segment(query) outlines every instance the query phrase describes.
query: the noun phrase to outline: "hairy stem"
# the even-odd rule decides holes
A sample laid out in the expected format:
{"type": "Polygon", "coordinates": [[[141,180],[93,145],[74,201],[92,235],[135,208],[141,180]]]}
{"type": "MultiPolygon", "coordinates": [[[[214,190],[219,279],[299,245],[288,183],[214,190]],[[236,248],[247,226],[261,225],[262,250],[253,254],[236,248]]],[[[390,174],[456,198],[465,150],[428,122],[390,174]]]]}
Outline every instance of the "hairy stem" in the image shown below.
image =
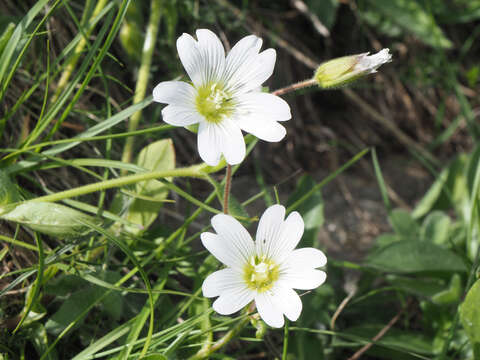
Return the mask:
{"type": "Polygon", "coordinates": [[[276,90],[272,92],[273,95],[277,95],[278,96],[283,95],[290,92],[299,90],[300,89],[313,86],[317,83],[314,79],[308,79],[301,82],[295,83],[282,88],[276,90]]]}
{"type": "Polygon", "coordinates": [[[209,356],[223,347],[229,342],[237,335],[241,332],[241,331],[249,322],[249,318],[247,315],[244,319],[240,320],[238,324],[226,333],[223,337],[218,340],[211,346],[207,348],[203,348],[194,355],[188,359],[190,360],[197,360],[209,358],[209,356]]]}
{"type": "Polygon", "coordinates": [[[226,173],[226,177],[224,190],[223,209],[224,213],[227,214],[229,213],[229,199],[231,186],[232,174],[232,169],[231,165],[227,164],[226,173]]]}

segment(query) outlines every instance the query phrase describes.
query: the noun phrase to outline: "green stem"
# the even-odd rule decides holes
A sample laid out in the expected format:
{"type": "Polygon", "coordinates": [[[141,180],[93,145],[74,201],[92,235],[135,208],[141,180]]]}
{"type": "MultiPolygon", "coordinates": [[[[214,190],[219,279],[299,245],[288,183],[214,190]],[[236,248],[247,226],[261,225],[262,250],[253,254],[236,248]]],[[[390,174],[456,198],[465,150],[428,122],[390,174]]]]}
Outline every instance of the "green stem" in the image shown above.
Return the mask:
{"type": "Polygon", "coordinates": [[[54,194],[38,197],[25,202],[54,202],[91,193],[112,188],[134,184],[138,182],[162,178],[175,177],[188,177],[203,178],[204,174],[201,167],[195,166],[196,167],[182,168],[164,171],[155,171],[125,176],[114,179],[98,182],[63,191],[54,194]]]}
{"type": "Polygon", "coordinates": [[[245,326],[249,323],[249,318],[247,315],[244,319],[240,320],[238,324],[230,330],[221,338],[214,343],[211,347],[205,348],[200,349],[196,354],[189,358],[189,360],[196,360],[205,359],[209,357],[209,356],[223,347],[242,331],[245,326]]]}
{"type": "MultiPolygon", "coordinates": [[[[143,100],[145,96],[155,44],[159,28],[161,15],[162,1],[158,0],[151,0],[150,18],[145,37],[142,53],[141,64],[139,70],[133,102],[135,104],[143,100]]],[[[123,162],[128,163],[131,161],[135,138],[131,137],[126,140],[122,157],[123,162]]],[[[129,131],[135,131],[139,124],[141,117],[142,111],[140,110],[132,115],[129,124],[129,131]]]]}
{"type": "Polygon", "coordinates": [[[288,343],[289,325],[287,318],[285,321],[284,330],[284,338],[283,345],[282,360],[287,360],[288,343]]]}

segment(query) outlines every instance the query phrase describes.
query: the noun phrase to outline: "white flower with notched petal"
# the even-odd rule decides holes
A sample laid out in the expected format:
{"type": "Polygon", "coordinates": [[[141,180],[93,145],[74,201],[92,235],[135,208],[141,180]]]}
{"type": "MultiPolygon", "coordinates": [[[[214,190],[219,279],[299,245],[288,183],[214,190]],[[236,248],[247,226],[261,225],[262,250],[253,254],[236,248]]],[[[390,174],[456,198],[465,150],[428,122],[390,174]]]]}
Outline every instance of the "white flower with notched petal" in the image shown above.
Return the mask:
{"type": "Polygon", "coordinates": [[[292,212],[285,221],[285,208],[280,205],[273,205],[267,209],[260,219],[255,243],[244,227],[235,219],[229,215],[219,214],[212,218],[211,223],[217,234],[207,232],[201,234],[202,243],[213,255],[228,267],[210,274],[205,280],[202,287],[204,297],[218,297],[213,304],[213,309],[223,315],[232,314],[254,300],[259,313],[263,320],[272,327],[281,327],[284,323],[284,316],[293,321],[297,320],[303,307],[300,298],[293,289],[310,290],[320,286],[326,280],[326,272],[315,269],[324,266],[327,260],[323,252],[314,248],[303,248],[294,250],[303,235],[304,223],[298,212],[292,212]]]}
{"type": "Polygon", "coordinates": [[[198,123],[198,147],[201,158],[209,165],[217,165],[222,154],[230,165],[241,163],[245,156],[245,144],[241,129],[261,139],[272,142],[278,142],[286,135],[286,129],[276,122],[291,119],[290,106],[282,99],[274,95],[260,92],[260,87],[272,74],[276,57],[275,49],[269,49],[259,52],[263,41],[252,34],[240,40],[225,57],[225,51],[218,37],[211,31],[204,29],[196,30],[197,41],[191,36],[185,33],[177,39],[177,47],[180,59],[193,84],[180,81],[168,81],[160,83],[153,91],[153,101],[169,104],[162,111],[163,121],[176,126],[186,126],[198,123]]]}

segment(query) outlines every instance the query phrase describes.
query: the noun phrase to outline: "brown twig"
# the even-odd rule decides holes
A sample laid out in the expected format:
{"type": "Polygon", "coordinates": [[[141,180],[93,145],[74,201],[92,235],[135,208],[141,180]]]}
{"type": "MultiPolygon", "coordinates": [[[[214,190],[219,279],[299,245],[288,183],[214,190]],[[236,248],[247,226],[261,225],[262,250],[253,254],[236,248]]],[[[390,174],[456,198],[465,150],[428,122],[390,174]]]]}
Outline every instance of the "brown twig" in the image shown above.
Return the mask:
{"type": "Polygon", "coordinates": [[[408,307],[409,306],[409,302],[407,302],[406,306],[401,309],[389,322],[389,323],[384,327],[373,337],[369,343],[365,345],[360,349],[356,352],[349,358],[346,360],[357,360],[367,351],[374,345],[374,343],[379,341],[387,332],[399,319],[400,317],[403,313],[408,307]]]}
{"type": "Polygon", "coordinates": [[[320,34],[325,37],[329,37],[330,36],[330,32],[329,31],[326,27],[319,19],[315,14],[311,12],[306,4],[301,0],[291,0],[291,5],[306,17],[309,19],[316,31],[320,34]]]}

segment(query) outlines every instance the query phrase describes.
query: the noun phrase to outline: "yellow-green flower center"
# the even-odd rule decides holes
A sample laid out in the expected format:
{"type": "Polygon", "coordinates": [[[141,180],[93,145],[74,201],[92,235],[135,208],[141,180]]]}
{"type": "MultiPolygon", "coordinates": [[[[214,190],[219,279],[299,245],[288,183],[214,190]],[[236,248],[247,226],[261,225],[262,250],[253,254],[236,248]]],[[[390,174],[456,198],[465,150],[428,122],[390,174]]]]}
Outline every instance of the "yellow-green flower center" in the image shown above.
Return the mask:
{"type": "Polygon", "coordinates": [[[247,285],[250,289],[255,290],[259,292],[263,292],[271,289],[274,283],[279,277],[279,266],[272,261],[264,256],[261,257],[255,256],[251,258],[250,262],[245,265],[244,270],[244,279],[247,285]]]}
{"type": "Polygon", "coordinates": [[[222,85],[218,83],[209,83],[197,89],[196,103],[196,107],[199,113],[205,117],[208,122],[219,123],[225,117],[232,116],[234,105],[231,98],[228,93],[225,92],[222,85]]]}

